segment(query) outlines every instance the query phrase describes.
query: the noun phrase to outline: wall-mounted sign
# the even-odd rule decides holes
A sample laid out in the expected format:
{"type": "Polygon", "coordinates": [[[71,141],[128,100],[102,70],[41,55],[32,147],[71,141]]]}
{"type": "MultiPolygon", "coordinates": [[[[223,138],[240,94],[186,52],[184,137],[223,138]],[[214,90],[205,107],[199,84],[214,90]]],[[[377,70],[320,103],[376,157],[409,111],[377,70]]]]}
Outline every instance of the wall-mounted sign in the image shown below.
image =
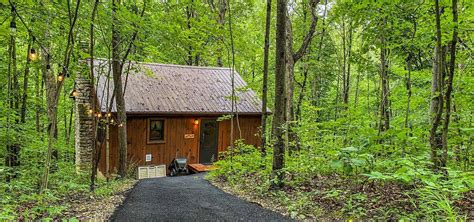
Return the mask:
{"type": "Polygon", "coordinates": [[[146,162],[148,162],[152,160],[152,155],[150,154],[146,154],[146,162]]]}
{"type": "Polygon", "coordinates": [[[190,139],[194,138],[194,134],[185,134],[184,137],[186,139],[190,139]]]}

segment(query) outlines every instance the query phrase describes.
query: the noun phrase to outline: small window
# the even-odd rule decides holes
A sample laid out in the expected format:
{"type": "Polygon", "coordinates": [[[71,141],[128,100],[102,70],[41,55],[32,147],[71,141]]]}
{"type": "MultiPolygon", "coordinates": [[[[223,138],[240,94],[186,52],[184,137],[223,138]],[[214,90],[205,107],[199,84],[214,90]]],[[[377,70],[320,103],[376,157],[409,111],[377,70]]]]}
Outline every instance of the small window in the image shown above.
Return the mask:
{"type": "Polygon", "coordinates": [[[149,143],[164,143],[165,141],[164,136],[165,130],[165,120],[163,119],[156,119],[150,118],[152,119],[148,119],[147,141],[149,143]]]}

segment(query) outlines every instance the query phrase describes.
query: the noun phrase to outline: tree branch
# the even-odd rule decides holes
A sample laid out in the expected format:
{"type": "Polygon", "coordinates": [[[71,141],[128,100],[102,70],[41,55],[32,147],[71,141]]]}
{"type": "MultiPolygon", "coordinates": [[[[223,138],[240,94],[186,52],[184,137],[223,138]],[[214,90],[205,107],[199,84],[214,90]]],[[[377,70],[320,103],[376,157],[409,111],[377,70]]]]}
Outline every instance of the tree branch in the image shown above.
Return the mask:
{"type": "Polygon", "coordinates": [[[318,4],[320,0],[310,0],[311,21],[310,27],[304,39],[302,44],[298,50],[297,52],[292,55],[295,63],[305,55],[306,50],[310,44],[313,36],[315,32],[318,19],[316,15],[316,7],[318,4]]]}

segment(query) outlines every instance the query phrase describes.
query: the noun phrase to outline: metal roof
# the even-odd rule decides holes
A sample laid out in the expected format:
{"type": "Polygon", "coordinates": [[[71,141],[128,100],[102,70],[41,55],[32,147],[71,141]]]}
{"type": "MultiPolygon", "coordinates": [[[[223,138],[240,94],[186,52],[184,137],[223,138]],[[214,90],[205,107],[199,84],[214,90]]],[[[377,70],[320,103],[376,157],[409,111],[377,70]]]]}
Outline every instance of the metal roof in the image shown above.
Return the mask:
{"type": "MultiPolygon", "coordinates": [[[[174,65],[149,63],[130,62],[124,63],[124,71],[131,67],[128,76],[124,73],[122,77],[125,90],[126,113],[141,114],[227,114],[231,112],[231,71],[229,68],[174,65]]],[[[261,101],[253,91],[248,88],[245,82],[238,73],[234,71],[236,95],[237,96],[236,109],[238,113],[247,114],[261,114],[261,101]]],[[[111,70],[108,60],[96,60],[94,63],[95,75],[97,78],[97,93],[102,112],[106,112],[108,103],[107,98],[111,99],[114,87],[111,70]]],[[[112,112],[116,112],[115,101],[113,101],[112,112]]]]}

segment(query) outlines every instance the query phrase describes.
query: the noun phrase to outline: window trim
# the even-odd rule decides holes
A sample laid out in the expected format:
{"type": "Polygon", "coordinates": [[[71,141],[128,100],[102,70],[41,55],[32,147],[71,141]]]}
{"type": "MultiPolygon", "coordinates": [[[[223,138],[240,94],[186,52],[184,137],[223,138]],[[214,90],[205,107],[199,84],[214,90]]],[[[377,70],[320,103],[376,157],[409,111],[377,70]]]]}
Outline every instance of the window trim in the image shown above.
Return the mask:
{"type": "Polygon", "coordinates": [[[147,144],[158,144],[165,143],[166,141],[166,137],[165,139],[166,133],[166,122],[165,118],[148,118],[147,121],[147,127],[146,131],[147,137],[147,144]],[[157,121],[155,120],[159,120],[163,121],[163,140],[150,140],[150,125],[151,121],[157,121]]]}

